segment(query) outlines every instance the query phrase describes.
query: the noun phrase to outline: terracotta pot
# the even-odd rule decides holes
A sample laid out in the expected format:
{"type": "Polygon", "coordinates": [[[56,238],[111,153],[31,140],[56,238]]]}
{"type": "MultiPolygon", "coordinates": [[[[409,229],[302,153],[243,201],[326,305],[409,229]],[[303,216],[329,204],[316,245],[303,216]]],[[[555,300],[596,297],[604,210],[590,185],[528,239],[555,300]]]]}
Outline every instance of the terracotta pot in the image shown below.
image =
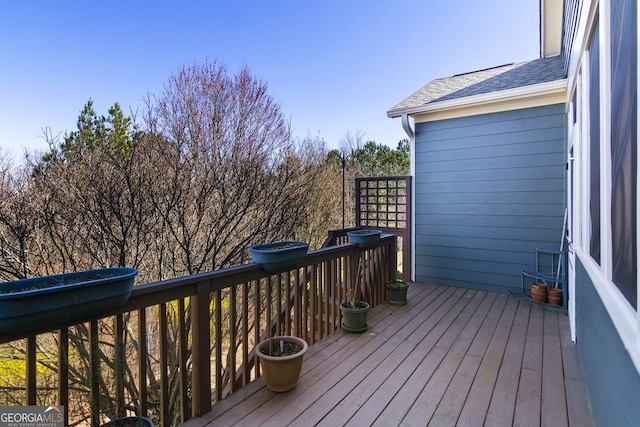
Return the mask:
{"type": "Polygon", "coordinates": [[[562,289],[556,288],[549,288],[548,291],[548,300],[549,304],[550,304],[558,306],[562,306],[563,304],[563,293],[562,289]]]}
{"type": "Polygon", "coordinates": [[[547,301],[547,285],[543,283],[536,282],[531,284],[531,292],[532,298],[536,301],[546,303],[547,301]]]}
{"type": "Polygon", "coordinates": [[[267,387],[274,392],[284,392],[295,388],[301,369],[304,355],[308,349],[308,345],[305,340],[292,336],[275,336],[272,341],[277,345],[281,340],[284,342],[295,343],[301,346],[302,350],[295,354],[282,356],[271,356],[263,354],[261,350],[270,345],[271,339],[264,340],[257,345],[256,350],[256,354],[260,360],[260,362],[267,387]]]}

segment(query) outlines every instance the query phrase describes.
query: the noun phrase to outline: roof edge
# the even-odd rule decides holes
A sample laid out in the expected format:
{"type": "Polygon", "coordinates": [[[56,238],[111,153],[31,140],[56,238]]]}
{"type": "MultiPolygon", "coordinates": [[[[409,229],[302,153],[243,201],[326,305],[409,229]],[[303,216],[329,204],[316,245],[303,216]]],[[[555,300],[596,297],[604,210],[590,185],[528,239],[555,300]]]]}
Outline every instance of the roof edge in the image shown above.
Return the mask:
{"type": "Polygon", "coordinates": [[[396,118],[406,114],[410,116],[436,111],[448,110],[466,107],[471,107],[503,102],[518,99],[524,100],[528,98],[559,94],[566,90],[568,80],[564,79],[530,85],[509,89],[442,101],[432,102],[413,107],[386,111],[389,118],[396,118]]]}

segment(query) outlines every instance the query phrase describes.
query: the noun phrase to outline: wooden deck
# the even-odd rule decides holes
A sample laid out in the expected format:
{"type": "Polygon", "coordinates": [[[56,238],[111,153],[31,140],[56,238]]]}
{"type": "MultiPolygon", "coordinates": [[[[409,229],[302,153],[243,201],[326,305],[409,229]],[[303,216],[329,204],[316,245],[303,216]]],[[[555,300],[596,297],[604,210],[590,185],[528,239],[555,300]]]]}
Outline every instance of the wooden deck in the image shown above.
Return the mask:
{"type": "Polygon", "coordinates": [[[340,331],[311,347],[305,357],[302,373],[296,388],[288,393],[274,393],[268,390],[261,378],[213,406],[212,412],[184,424],[192,427],[208,425],[283,426],[287,425],[360,426],[432,425],[437,426],[587,426],[592,424],[585,386],[576,348],[570,340],[568,320],[566,315],[501,294],[416,283],[410,286],[408,305],[394,306],[385,303],[371,310],[368,317],[369,330],[361,334],[350,334],[340,331]]]}

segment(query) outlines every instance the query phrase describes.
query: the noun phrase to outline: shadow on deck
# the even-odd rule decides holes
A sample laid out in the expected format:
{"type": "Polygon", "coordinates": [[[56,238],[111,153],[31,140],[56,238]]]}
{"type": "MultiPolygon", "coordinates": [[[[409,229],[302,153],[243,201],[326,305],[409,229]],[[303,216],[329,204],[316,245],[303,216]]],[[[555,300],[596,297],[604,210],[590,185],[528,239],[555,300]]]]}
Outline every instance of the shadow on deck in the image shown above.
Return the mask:
{"type": "Polygon", "coordinates": [[[502,294],[417,283],[410,286],[407,306],[382,304],[371,310],[368,317],[368,330],[361,334],[348,334],[341,330],[311,347],[305,357],[302,374],[295,389],[284,394],[268,391],[262,377],[214,405],[210,414],[186,422],[184,426],[224,425],[273,426],[296,425],[370,425],[391,426],[395,425],[474,426],[485,425],[580,426],[593,425],[577,350],[570,338],[567,315],[502,294]]]}

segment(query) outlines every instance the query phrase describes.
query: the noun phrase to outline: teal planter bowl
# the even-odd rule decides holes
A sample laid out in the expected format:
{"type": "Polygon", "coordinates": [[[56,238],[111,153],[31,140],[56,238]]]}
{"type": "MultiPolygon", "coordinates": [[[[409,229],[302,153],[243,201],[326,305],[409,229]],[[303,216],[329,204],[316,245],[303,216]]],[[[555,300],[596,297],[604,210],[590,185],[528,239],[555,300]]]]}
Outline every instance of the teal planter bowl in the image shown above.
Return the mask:
{"type": "Polygon", "coordinates": [[[309,243],[298,241],[284,241],[264,244],[254,245],[249,248],[253,262],[261,264],[263,269],[267,272],[272,273],[283,271],[294,268],[302,262],[306,257],[309,247],[309,243]]]}
{"type": "Polygon", "coordinates": [[[25,335],[31,332],[40,332],[52,329],[57,325],[69,324],[91,318],[97,318],[112,311],[125,303],[128,299],[132,291],[137,270],[132,268],[104,268],[0,283],[0,333],[7,335],[25,335]]]}
{"type": "Polygon", "coordinates": [[[381,235],[381,230],[365,229],[362,230],[356,230],[347,232],[349,243],[356,243],[360,249],[369,249],[375,246],[379,240],[381,235]]]}

